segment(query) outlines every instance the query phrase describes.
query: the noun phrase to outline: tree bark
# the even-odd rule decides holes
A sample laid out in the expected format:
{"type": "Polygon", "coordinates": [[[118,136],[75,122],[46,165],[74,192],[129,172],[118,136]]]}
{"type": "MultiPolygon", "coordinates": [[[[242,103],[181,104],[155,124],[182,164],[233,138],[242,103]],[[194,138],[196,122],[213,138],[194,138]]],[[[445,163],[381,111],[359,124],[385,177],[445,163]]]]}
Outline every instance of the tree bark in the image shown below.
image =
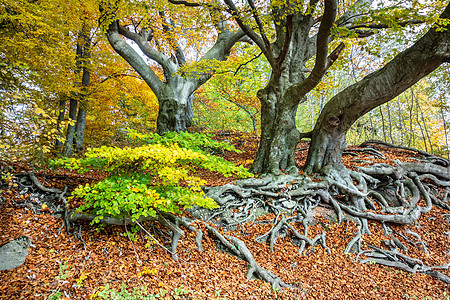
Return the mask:
{"type": "MultiPolygon", "coordinates": [[[[159,11],[160,16],[168,23],[163,24],[163,30],[167,35],[173,48],[170,56],[153,48],[149,42],[153,39],[153,33],[146,28],[142,28],[140,32],[130,30],[125,26],[120,25],[119,20],[111,20],[106,29],[106,35],[111,46],[121,57],[125,59],[144,80],[154,93],[158,100],[159,106],[159,114],[157,120],[157,133],[162,134],[173,131],[186,131],[192,124],[193,112],[192,108],[193,94],[195,90],[212,77],[212,73],[196,74],[192,77],[188,76],[181,76],[176,72],[185,64],[186,60],[181,47],[173,35],[171,27],[174,23],[166,18],[164,11],[159,11]],[[137,51],[130,46],[122,37],[135,42],[144,55],[161,66],[164,72],[165,80],[161,80],[137,51]]],[[[218,34],[214,44],[200,60],[226,60],[233,46],[245,36],[242,30],[235,33],[225,27],[226,22],[218,22],[218,34]]],[[[100,3],[101,18],[115,16],[115,9],[100,3]]]]}
{"type": "Polygon", "coordinates": [[[64,130],[65,129],[61,128],[61,123],[64,121],[65,117],[65,109],[66,101],[65,96],[61,96],[62,98],[59,103],[59,111],[57,123],[56,128],[58,132],[58,137],[56,140],[56,152],[59,153],[62,151],[63,144],[62,142],[63,138],[64,130]]]}
{"type": "MultiPolygon", "coordinates": [[[[345,146],[345,134],[356,120],[371,110],[391,100],[430,73],[443,63],[450,61],[450,25],[446,25],[448,30],[438,31],[432,28],[412,46],[399,54],[381,69],[367,76],[360,81],[348,87],[334,97],[325,105],[324,109],[320,115],[313,131],[311,143],[305,167],[305,172],[320,172],[325,171],[327,166],[342,166],[341,156],[345,146]]],[[[442,13],[441,18],[450,18],[450,4],[442,13]]]]}
{"type": "Polygon", "coordinates": [[[270,84],[258,93],[261,103],[261,139],[257,154],[250,171],[254,173],[270,173],[279,174],[281,170],[285,171],[296,166],[294,158],[295,149],[300,140],[300,134],[295,125],[295,118],[300,101],[291,101],[290,104],[282,100],[281,91],[284,90],[282,85],[278,85],[270,84]]]}
{"type": "Polygon", "coordinates": [[[71,97],[70,101],[69,112],[69,122],[72,123],[68,125],[66,136],[66,139],[62,155],[64,156],[68,156],[71,154],[73,146],[74,141],[75,125],[77,117],[77,112],[78,102],[75,98],[71,97]]]}
{"type": "Polygon", "coordinates": [[[85,28],[84,26],[82,33],[83,46],[82,47],[82,58],[83,62],[81,82],[81,92],[79,95],[79,103],[78,112],[75,131],[75,148],[78,152],[83,149],[84,137],[87,114],[87,100],[88,88],[90,84],[91,71],[89,66],[91,57],[91,39],[89,34],[90,28],[85,28]]]}

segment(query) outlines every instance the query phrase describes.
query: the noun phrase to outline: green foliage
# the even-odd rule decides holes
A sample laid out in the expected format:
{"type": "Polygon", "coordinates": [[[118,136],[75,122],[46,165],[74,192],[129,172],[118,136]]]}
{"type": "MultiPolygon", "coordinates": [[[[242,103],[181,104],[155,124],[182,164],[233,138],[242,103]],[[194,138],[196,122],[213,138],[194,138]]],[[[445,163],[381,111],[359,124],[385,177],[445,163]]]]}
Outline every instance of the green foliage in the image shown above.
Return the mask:
{"type": "MultiPolygon", "coordinates": [[[[79,207],[78,212],[85,211],[97,215],[93,222],[97,223],[104,217],[130,217],[135,220],[142,216],[147,217],[156,216],[157,211],[176,213],[181,213],[182,209],[195,205],[207,208],[214,208],[218,206],[212,199],[205,197],[201,187],[207,182],[192,174],[198,168],[214,171],[229,176],[247,177],[252,176],[243,166],[238,167],[222,158],[207,154],[198,149],[194,150],[180,147],[177,143],[164,145],[164,137],[160,138],[158,144],[152,144],[129,148],[102,147],[87,150],[84,158],[79,159],[71,158],[62,158],[51,161],[51,165],[55,167],[63,167],[81,172],[91,169],[101,169],[109,172],[113,175],[93,185],[88,184],[77,187],[72,193],[72,197],[84,198],[85,202],[79,207]]],[[[185,145],[196,148],[190,139],[180,139],[189,135],[181,134],[177,137],[173,133],[173,140],[185,141],[185,145]]],[[[219,145],[205,141],[204,145],[219,145]]],[[[199,139],[201,135],[193,135],[199,139]]]]}
{"type": "Polygon", "coordinates": [[[176,143],[182,148],[190,149],[195,151],[204,153],[204,149],[223,150],[232,151],[238,153],[242,152],[238,150],[232,145],[225,142],[219,142],[211,138],[215,135],[210,134],[200,133],[178,132],[169,132],[163,135],[155,134],[157,133],[143,134],[137,132],[137,131],[127,128],[128,133],[127,137],[135,143],[140,144],[161,144],[167,146],[176,143]]]}
{"type": "Polygon", "coordinates": [[[57,300],[64,299],[60,297],[63,297],[62,291],[61,293],[59,290],[53,293],[47,298],[45,299],[52,300],[57,300]]]}
{"type": "Polygon", "coordinates": [[[143,300],[166,299],[186,299],[186,295],[193,293],[182,286],[171,291],[160,289],[158,293],[154,294],[148,295],[146,290],[146,286],[141,289],[136,288],[130,291],[128,291],[125,283],[123,283],[120,291],[113,290],[107,284],[101,291],[96,293],[91,296],[91,299],[97,299],[120,300],[143,300]]]}

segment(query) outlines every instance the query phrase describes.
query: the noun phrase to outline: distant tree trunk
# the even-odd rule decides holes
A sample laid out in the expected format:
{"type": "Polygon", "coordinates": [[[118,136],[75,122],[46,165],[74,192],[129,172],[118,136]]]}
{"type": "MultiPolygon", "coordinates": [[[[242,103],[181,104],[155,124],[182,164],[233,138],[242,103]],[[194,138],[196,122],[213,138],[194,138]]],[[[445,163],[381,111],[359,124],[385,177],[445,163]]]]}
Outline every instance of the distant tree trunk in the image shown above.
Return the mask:
{"type": "MultiPolygon", "coordinates": [[[[433,152],[433,145],[428,131],[426,122],[424,116],[422,108],[419,105],[418,107],[420,112],[423,125],[427,140],[428,140],[430,147],[430,151],[433,152]]],[[[424,142],[426,142],[425,140],[424,142]]]]}
{"type": "Polygon", "coordinates": [[[449,147],[448,138],[447,123],[445,119],[444,110],[444,109],[442,106],[440,111],[443,123],[444,131],[445,140],[446,152],[448,159],[450,156],[449,147]]]}
{"type": "Polygon", "coordinates": [[[413,119],[414,101],[413,93],[411,90],[411,102],[409,112],[409,136],[408,147],[411,147],[409,146],[414,145],[414,141],[413,124],[413,119]]]}
{"type": "Polygon", "coordinates": [[[90,51],[91,45],[91,39],[87,32],[83,32],[83,43],[84,41],[83,50],[83,64],[82,73],[81,88],[82,90],[79,96],[79,103],[78,112],[75,131],[75,149],[78,151],[83,150],[85,128],[87,115],[87,97],[88,89],[90,82],[90,74],[89,61],[91,57],[90,51]]]}
{"type": "Polygon", "coordinates": [[[390,111],[391,107],[390,107],[389,103],[390,102],[386,103],[387,107],[387,111],[389,128],[389,136],[392,144],[396,144],[395,143],[393,136],[392,125],[392,120],[390,111]]]}
{"type": "Polygon", "coordinates": [[[62,97],[59,103],[59,111],[56,130],[57,128],[58,136],[56,142],[56,151],[57,153],[61,153],[63,145],[62,141],[63,139],[63,133],[64,129],[62,127],[61,129],[61,124],[64,120],[65,116],[65,109],[66,101],[65,96],[60,96],[62,97]]]}
{"type": "Polygon", "coordinates": [[[77,117],[77,114],[78,102],[73,96],[70,100],[69,115],[69,120],[70,124],[68,126],[66,134],[66,139],[63,151],[63,156],[70,156],[73,147],[75,130],[75,125],[77,117]]]}
{"type": "Polygon", "coordinates": [[[69,124],[66,135],[66,140],[63,152],[63,156],[69,156],[72,152],[74,145],[76,150],[81,150],[83,146],[84,133],[85,129],[87,110],[86,95],[87,97],[87,88],[90,82],[90,70],[88,66],[91,58],[90,51],[91,43],[90,32],[90,28],[84,25],[79,33],[79,37],[81,41],[77,43],[76,52],[77,55],[76,60],[77,68],[75,71],[76,74],[81,74],[81,92],[72,95],[70,99],[69,117],[70,121],[73,125],[69,124]]]}
{"type": "Polygon", "coordinates": [[[405,132],[404,125],[403,123],[404,119],[402,115],[402,110],[400,106],[400,102],[398,100],[397,103],[397,111],[398,123],[397,128],[399,129],[400,135],[400,144],[403,145],[404,145],[405,141],[405,132]]]}
{"type": "Polygon", "coordinates": [[[386,133],[385,126],[384,115],[382,109],[382,108],[380,105],[379,110],[381,116],[382,128],[383,139],[385,143],[387,141],[386,138],[386,133]]]}
{"type": "MultiPolygon", "coordinates": [[[[427,140],[425,134],[425,133],[419,118],[419,103],[417,98],[415,98],[416,106],[415,104],[416,109],[415,113],[416,119],[417,124],[419,127],[424,145],[426,153],[427,152],[428,152],[427,140]]],[[[413,90],[411,90],[412,95],[413,97],[413,90]]]]}
{"type": "Polygon", "coordinates": [[[86,101],[81,102],[80,100],[78,111],[75,129],[75,148],[78,152],[79,151],[83,149],[84,137],[85,129],[87,114],[86,101]]]}

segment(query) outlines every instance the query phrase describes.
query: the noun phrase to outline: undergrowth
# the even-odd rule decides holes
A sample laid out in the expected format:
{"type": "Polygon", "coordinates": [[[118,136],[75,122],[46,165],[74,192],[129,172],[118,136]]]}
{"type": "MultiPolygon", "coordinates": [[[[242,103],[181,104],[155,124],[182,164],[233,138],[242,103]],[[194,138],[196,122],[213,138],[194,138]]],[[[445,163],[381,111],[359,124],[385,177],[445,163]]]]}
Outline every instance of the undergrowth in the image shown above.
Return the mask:
{"type": "Polygon", "coordinates": [[[182,209],[189,208],[194,205],[211,209],[218,206],[211,198],[205,197],[201,187],[207,182],[194,175],[195,171],[199,168],[213,171],[227,176],[236,176],[242,178],[253,176],[244,167],[235,165],[220,157],[207,153],[205,149],[220,149],[230,151],[237,151],[232,145],[212,140],[210,136],[204,134],[172,133],[162,136],[153,134],[145,135],[130,131],[130,139],[140,146],[121,148],[103,146],[99,148],[88,149],[84,158],[61,158],[51,161],[51,167],[62,167],[82,173],[94,169],[99,169],[109,172],[110,176],[94,184],[80,185],[74,190],[70,199],[76,198],[84,198],[84,204],[79,207],[77,211],[95,214],[94,224],[98,222],[105,217],[112,217],[116,218],[131,217],[133,221],[143,217],[155,217],[158,211],[181,214],[182,209]]]}

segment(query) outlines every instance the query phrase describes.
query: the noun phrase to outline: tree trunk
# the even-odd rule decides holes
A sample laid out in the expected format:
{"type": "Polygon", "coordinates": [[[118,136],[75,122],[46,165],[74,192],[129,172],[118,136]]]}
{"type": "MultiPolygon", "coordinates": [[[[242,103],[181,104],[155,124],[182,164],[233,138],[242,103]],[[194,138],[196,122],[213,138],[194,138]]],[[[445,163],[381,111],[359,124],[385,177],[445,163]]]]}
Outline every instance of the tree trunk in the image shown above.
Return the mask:
{"type": "Polygon", "coordinates": [[[169,132],[178,132],[187,131],[188,126],[191,126],[192,120],[186,112],[189,110],[189,106],[188,101],[180,101],[174,98],[159,99],[159,111],[157,119],[157,130],[158,134],[163,134],[169,132]]]}
{"type": "Polygon", "coordinates": [[[75,124],[77,116],[77,112],[78,102],[76,99],[72,98],[70,100],[69,115],[69,119],[70,125],[69,123],[66,135],[66,139],[64,149],[62,155],[64,156],[68,156],[71,154],[74,140],[75,126],[75,124]]]}
{"type": "Polygon", "coordinates": [[[75,147],[76,151],[81,151],[83,148],[84,138],[86,119],[87,115],[86,102],[84,101],[79,103],[79,107],[78,111],[76,124],[75,129],[75,147]]]}
{"type": "Polygon", "coordinates": [[[82,35],[83,40],[82,53],[83,63],[81,81],[81,92],[79,96],[79,105],[77,118],[75,132],[75,148],[78,152],[83,149],[84,137],[86,121],[87,113],[87,101],[88,89],[90,82],[91,72],[90,68],[91,50],[91,38],[89,34],[90,28],[84,28],[83,26],[82,35]]]}
{"type": "MultiPolygon", "coordinates": [[[[444,63],[450,61],[450,30],[437,31],[433,28],[412,46],[399,54],[382,68],[343,90],[328,102],[320,115],[313,131],[310,148],[305,166],[305,172],[325,172],[327,166],[342,166],[341,155],[345,145],[345,135],[355,121],[371,110],[393,99],[444,63]]],[[[441,17],[448,18],[450,14],[450,6],[447,7],[441,17]]]]}
{"type": "Polygon", "coordinates": [[[63,98],[60,100],[59,105],[60,110],[59,111],[57,123],[56,128],[58,132],[58,136],[56,142],[56,152],[59,153],[61,152],[63,145],[62,141],[63,139],[63,133],[64,129],[62,127],[61,129],[61,124],[64,120],[65,116],[65,111],[66,99],[64,98],[66,96],[62,96],[63,98]]]}
{"type": "Polygon", "coordinates": [[[254,173],[269,173],[278,174],[282,171],[297,170],[294,158],[295,149],[300,140],[300,134],[295,125],[295,118],[297,110],[300,101],[289,101],[283,100],[283,84],[276,85],[270,82],[267,87],[257,93],[261,103],[261,138],[259,148],[255,160],[252,165],[250,171],[254,173]]]}

